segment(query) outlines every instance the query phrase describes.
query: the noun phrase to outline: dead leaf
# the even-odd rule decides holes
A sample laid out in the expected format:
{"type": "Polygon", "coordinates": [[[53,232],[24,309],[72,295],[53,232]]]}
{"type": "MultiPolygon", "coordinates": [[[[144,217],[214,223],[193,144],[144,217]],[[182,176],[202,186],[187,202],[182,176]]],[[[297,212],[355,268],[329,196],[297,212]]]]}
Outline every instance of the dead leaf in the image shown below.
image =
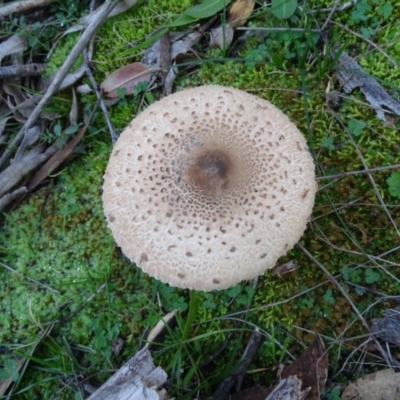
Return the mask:
{"type": "Polygon", "coordinates": [[[211,29],[210,40],[210,46],[213,47],[218,47],[223,50],[228,48],[233,40],[233,36],[234,32],[232,26],[229,24],[226,25],[211,29]]]}
{"type": "Polygon", "coordinates": [[[119,337],[113,340],[111,345],[112,351],[115,356],[118,356],[120,353],[125,342],[122,338],[119,337]]]}
{"type": "Polygon", "coordinates": [[[54,145],[47,148],[47,146],[43,144],[37,146],[25,154],[21,160],[12,163],[4,170],[0,173],[0,199],[14,188],[23,178],[25,176],[33,171],[41,164],[47,160],[55,153],[56,149],[54,145]]]}
{"type": "Polygon", "coordinates": [[[75,89],[73,87],[72,90],[72,102],[71,109],[69,115],[70,124],[72,125],[76,125],[78,122],[78,103],[75,89]]]}
{"type": "Polygon", "coordinates": [[[151,78],[151,73],[158,70],[150,67],[140,62],[136,62],[125,66],[118,69],[112,73],[102,82],[100,86],[102,90],[106,92],[110,98],[118,98],[117,89],[124,88],[126,89],[126,93],[128,95],[133,93],[135,85],[141,82],[149,82],[151,78]]]}
{"type": "MultiPolygon", "coordinates": [[[[358,63],[345,52],[342,52],[338,60],[336,74],[339,81],[343,86],[344,92],[349,93],[354,89],[358,87],[363,93],[368,101],[375,110],[378,117],[382,120],[386,122],[384,106],[388,108],[397,115],[400,116],[400,103],[393,99],[377,81],[374,77],[370,76],[358,63]]],[[[333,50],[332,54],[334,58],[338,52],[334,51],[333,50]]]]}
{"type": "Polygon", "coordinates": [[[395,373],[393,369],[388,369],[367,375],[348,385],[343,392],[341,396],[342,400],[374,400],[378,399],[393,400],[400,400],[400,373],[395,373]]]}
{"type": "MultiPolygon", "coordinates": [[[[78,69],[73,72],[68,73],[63,80],[59,87],[58,91],[62,91],[71,86],[81,79],[86,72],[86,65],[82,64],[78,69]]],[[[58,70],[50,77],[45,79],[44,82],[44,90],[48,90],[47,89],[52,83],[54,79],[57,75],[59,70],[58,70]]]]}
{"type": "Polygon", "coordinates": [[[300,357],[292,364],[284,368],[281,375],[282,378],[286,378],[294,375],[302,381],[302,388],[303,390],[310,387],[310,391],[305,398],[307,400],[319,400],[320,396],[319,396],[326,382],[329,363],[327,352],[325,350],[323,342],[321,340],[319,335],[317,335],[311,344],[300,357]]]}
{"type": "Polygon", "coordinates": [[[7,95],[6,100],[8,107],[12,110],[14,118],[19,122],[24,123],[29,116],[32,112],[34,107],[33,105],[26,107],[21,107],[21,104],[26,104],[27,96],[26,92],[22,91],[16,81],[10,80],[8,83],[4,82],[3,87],[4,91],[7,95]]]}
{"type": "Polygon", "coordinates": [[[21,161],[28,147],[33,145],[39,139],[43,132],[42,131],[42,126],[38,125],[34,125],[34,126],[25,130],[23,138],[14,157],[13,162],[21,161]]]}
{"type": "Polygon", "coordinates": [[[25,51],[28,47],[27,43],[27,39],[17,34],[15,34],[0,44],[0,64],[2,60],[2,59],[7,56],[13,54],[19,53],[25,51]]]}
{"type": "Polygon", "coordinates": [[[229,8],[227,22],[234,28],[238,28],[236,27],[243,26],[247,21],[247,19],[251,14],[254,8],[255,1],[251,0],[235,0],[229,8]]]}
{"type": "Polygon", "coordinates": [[[193,47],[201,38],[202,34],[197,32],[193,32],[185,36],[179,40],[172,43],[171,54],[171,59],[174,60],[178,55],[190,53],[194,52],[193,47]]]}
{"type": "Polygon", "coordinates": [[[176,64],[174,61],[174,66],[169,69],[167,74],[165,78],[164,87],[164,96],[167,96],[171,94],[172,92],[173,85],[176,75],[177,77],[178,71],[178,67],[177,69],[176,64]]]}
{"type": "Polygon", "coordinates": [[[84,134],[87,130],[94,114],[95,110],[97,109],[98,103],[97,103],[92,112],[91,116],[75,137],[68,142],[63,148],[59,150],[50,158],[47,161],[36,173],[29,182],[27,186],[28,190],[31,191],[35,188],[46,178],[69,156],[80,141],[84,134]]]}
{"type": "Polygon", "coordinates": [[[80,84],[76,89],[77,92],[81,94],[85,94],[92,93],[93,91],[91,87],[87,84],[80,84]]]}
{"type": "Polygon", "coordinates": [[[293,271],[299,268],[299,266],[292,261],[290,261],[286,263],[275,267],[271,270],[271,276],[280,275],[282,275],[293,271]]]}

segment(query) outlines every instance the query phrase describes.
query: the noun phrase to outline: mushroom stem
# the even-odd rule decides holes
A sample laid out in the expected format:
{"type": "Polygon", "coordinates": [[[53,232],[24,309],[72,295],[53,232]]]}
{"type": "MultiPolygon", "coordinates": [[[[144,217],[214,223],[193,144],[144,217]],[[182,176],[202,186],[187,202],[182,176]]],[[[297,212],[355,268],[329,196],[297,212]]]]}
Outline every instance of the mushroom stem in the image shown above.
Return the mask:
{"type": "Polygon", "coordinates": [[[198,309],[198,299],[197,292],[194,290],[190,290],[190,299],[189,306],[188,315],[182,336],[182,342],[183,342],[188,339],[191,329],[192,325],[196,318],[198,309]]]}

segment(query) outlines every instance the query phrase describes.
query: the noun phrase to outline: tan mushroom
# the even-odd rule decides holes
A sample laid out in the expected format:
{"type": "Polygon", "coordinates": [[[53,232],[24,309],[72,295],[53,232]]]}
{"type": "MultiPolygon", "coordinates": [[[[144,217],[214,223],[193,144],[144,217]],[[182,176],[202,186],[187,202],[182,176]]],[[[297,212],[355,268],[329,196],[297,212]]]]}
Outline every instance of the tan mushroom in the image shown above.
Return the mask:
{"type": "Polygon", "coordinates": [[[277,259],[290,250],[303,234],[314,203],[316,189],[314,164],[303,136],[287,116],[269,102],[240,90],[217,86],[205,86],[185,90],[166,97],[150,106],[131,122],[121,135],[114,148],[104,177],[103,196],[105,215],[116,241],[126,256],[151,276],[177,287],[201,290],[224,289],[241,281],[256,277],[275,265],[277,259]]]}

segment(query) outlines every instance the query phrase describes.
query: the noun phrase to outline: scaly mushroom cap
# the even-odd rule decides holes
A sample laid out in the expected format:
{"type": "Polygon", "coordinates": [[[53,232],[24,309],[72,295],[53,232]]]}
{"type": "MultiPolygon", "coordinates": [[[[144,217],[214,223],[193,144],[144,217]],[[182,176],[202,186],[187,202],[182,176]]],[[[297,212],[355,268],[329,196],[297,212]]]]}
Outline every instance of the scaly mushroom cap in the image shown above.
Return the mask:
{"type": "Polygon", "coordinates": [[[244,280],[253,278],[274,266],[278,258],[290,250],[303,234],[314,203],[316,189],[314,164],[303,136],[287,116],[269,102],[239,90],[217,86],[204,86],[175,93],[153,104],[132,121],[121,135],[114,148],[104,177],[103,196],[105,215],[116,241],[126,256],[151,276],[177,287],[204,290],[223,289],[244,280]]]}

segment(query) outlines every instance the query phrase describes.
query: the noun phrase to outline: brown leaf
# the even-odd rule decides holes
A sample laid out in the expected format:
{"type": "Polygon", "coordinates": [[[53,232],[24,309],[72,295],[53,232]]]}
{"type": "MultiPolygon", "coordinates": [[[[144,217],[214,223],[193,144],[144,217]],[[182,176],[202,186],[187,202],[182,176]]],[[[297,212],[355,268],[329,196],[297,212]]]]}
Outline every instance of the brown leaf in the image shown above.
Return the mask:
{"type": "Polygon", "coordinates": [[[314,340],[301,356],[292,364],[284,368],[281,377],[284,378],[294,375],[298,377],[302,382],[302,389],[311,388],[309,393],[305,398],[305,400],[319,400],[319,396],[326,382],[329,363],[327,352],[325,350],[323,342],[321,340],[319,335],[317,335],[314,340]]]}
{"type": "Polygon", "coordinates": [[[247,21],[247,19],[251,14],[254,8],[255,1],[251,0],[236,0],[229,9],[228,14],[228,23],[234,28],[238,28],[236,27],[243,26],[247,21]]]}
{"type": "Polygon", "coordinates": [[[135,85],[141,82],[149,82],[151,78],[151,73],[157,70],[156,69],[150,68],[144,64],[140,62],[136,62],[125,66],[118,69],[112,73],[101,83],[100,87],[107,93],[109,98],[118,98],[117,89],[122,88],[126,88],[126,94],[132,94],[135,85]]]}
{"type": "Polygon", "coordinates": [[[85,124],[80,130],[76,136],[72,139],[61,149],[54,154],[36,173],[32,178],[28,184],[27,187],[29,191],[33,190],[35,188],[46,178],[69,156],[80,141],[89,126],[95,111],[97,109],[98,103],[97,103],[92,112],[91,117],[87,120],[85,124]]]}

